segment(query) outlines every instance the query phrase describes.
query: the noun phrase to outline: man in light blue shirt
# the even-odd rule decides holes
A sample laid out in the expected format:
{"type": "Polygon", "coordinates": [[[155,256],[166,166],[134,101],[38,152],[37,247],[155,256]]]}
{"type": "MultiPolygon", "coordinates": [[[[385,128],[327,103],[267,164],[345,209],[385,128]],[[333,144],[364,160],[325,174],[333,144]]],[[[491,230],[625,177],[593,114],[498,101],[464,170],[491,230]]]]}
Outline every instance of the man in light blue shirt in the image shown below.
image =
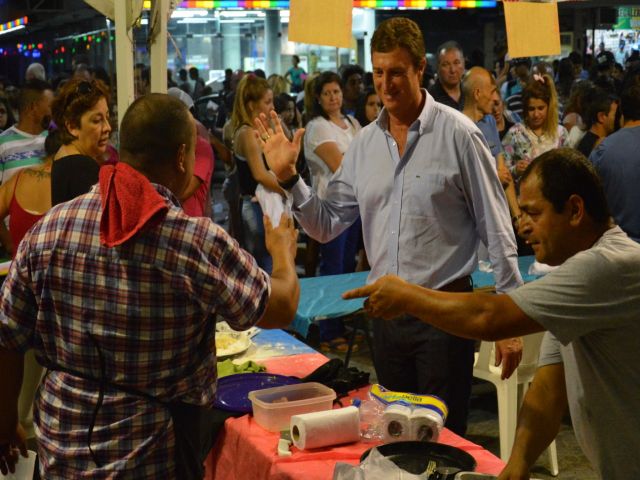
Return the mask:
{"type": "MultiPolygon", "coordinates": [[[[259,125],[263,149],[270,167],[282,186],[293,195],[295,216],[308,234],[322,242],[335,238],[361,215],[366,253],[372,267],[368,283],[390,272],[416,284],[446,291],[468,291],[472,289],[470,275],[477,266],[476,248],[481,240],[487,245],[495,273],[497,290],[502,293],[523,283],[517,268],[516,245],[506,201],[496,173],[494,161],[477,127],[461,113],[437,102],[420,86],[426,64],[422,34],[414,22],[405,18],[392,18],[380,24],[371,41],[374,85],[384,107],[377,121],[367,126],[355,137],[328,186],[324,200],[320,200],[297,175],[295,166],[301,133],[297,133],[292,144],[288,142],[277,125],[277,132],[259,125]]],[[[438,395],[448,403],[450,414],[446,425],[458,434],[465,434],[473,364],[474,342],[447,334],[407,315],[394,323],[374,320],[374,362],[379,382],[389,389],[438,395]]],[[[503,363],[503,376],[508,377],[520,362],[521,340],[512,339],[497,343],[496,360],[503,363]]]]}

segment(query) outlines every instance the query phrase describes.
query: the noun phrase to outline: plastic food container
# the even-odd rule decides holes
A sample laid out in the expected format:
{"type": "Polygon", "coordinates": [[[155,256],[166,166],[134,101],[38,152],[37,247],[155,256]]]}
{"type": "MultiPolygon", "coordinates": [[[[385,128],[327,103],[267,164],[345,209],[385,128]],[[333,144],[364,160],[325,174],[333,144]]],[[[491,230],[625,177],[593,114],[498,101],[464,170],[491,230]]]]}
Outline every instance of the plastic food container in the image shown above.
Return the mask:
{"type": "Polygon", "coordinates": [[[289,428],[291,417],[294,415],[332,409],[333,402],[336,397],[335,391],[319,383],[311,382],[258,390],[249,392],[248,396],[252,403],[254,418],[259,425],[272,432],[278,432],[289,428]]]}

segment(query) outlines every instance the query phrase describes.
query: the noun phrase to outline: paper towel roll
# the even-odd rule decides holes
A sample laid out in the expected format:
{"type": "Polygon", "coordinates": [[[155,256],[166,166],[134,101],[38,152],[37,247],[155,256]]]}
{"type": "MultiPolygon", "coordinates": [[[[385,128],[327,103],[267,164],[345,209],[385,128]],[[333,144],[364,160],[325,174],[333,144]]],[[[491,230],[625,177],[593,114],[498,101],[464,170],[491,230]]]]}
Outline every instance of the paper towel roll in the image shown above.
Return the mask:
{"type": "Polygon", "coordinates": [[[360,440],[359,412],[357,407],[351,406],[343,408],[291,416],[290,428],[292,439],[295,446],[300,449],[310,449],[358,441],[360,440]]]}
{"type": "Polygon", "coordinates": [[[425,408],[414,408],[410,416],[411,434],[412,440],[423,441],[429,441],[436,442],[438,439],[443,426],[443,420],[441,415],[431,409],[425,408]]]}
{"type": "Polygon", "coordinates": [[[411,408],[403,405],[392,404],[385,408],[382,417],[382,427],[383,441],[387,443],[391,442],[411,440],[411,408]]]}

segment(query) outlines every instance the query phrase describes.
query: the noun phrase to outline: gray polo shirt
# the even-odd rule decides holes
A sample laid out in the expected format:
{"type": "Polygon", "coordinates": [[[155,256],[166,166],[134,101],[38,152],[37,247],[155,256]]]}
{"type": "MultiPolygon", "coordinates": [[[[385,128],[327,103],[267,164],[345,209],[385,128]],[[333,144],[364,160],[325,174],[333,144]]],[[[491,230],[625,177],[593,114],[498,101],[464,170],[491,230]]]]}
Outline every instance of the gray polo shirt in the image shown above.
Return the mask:
{"type": "Polygon", "coordinates": [[[530,317],[549,330],[542,344],[539,366],[563,362],[569,406],[578,442],[595,469],[603,479],[610,480],[640,478],[640,246],[626,235],[618,226],[605,232],[592,248],[577,254],[544,277],[508,293],[514,302],[530,317]]]}

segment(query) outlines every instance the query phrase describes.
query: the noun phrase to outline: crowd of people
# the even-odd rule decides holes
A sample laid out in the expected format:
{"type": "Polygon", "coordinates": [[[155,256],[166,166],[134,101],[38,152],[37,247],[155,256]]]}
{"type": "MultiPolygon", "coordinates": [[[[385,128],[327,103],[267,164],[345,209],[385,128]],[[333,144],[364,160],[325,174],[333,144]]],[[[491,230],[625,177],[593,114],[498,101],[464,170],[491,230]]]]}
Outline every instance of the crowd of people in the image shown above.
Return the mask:
{"type": "MultiPolygon", "coordinates": [[[[45,478],[76,478],[83,473],[170,476],[179,468],[189,478],[202,478],[202,459],[214,441],[211,405],[216,383],[215,322],[224,319],[237,329],[286,327],[294,317],[299,291],[296,269],[297,237],[293,219],[286,214],[273,226],[260,199],[263,194],[291,206],[295,220],[307,236],[307,253],[318,251],[307,274],[332,275],[370,268],[368,286],[345,296],[364,296],[373,324],[375,370],[380,383],[392,390],[439,395],[450,408],[446,426],[462,436],[466,432],[476,339],[496,340],[496,361],[506,379],[516,370],[522,354],[521,335],[547,330],[536,380],[524,403],[512,456],[500,479],[526,478],[531,464],[553,438],[568,405],[580,445],[602,478],[630,478],[640,470],[637,460],[624,453],[639,447],[634,426],[638,397],[625,386],[640,376],[633,340],[638,329],[640,216],[637,212],[640,139],[640,60],[630,55],[619,69],[613,55],[601,51],[591,66],[576,52],[552,64],[507,58],[493,69],[467,68],[462,46],[452,40],[437,47],[433,76],[427,75],[426,50],[419,26],[399,16],[380,23],[371,39],[373,72],[348,64],[333,72],[304,72],[296,55],[285,75],[226,70],[222,90],[214,94],[195,68],[167,74],[168,95],[150,93],[149,68],[135,65],[136,98],[118,129],[113,120],[114,87],[104,72],[78,61],[71,76],[49,84],[41,64],[30,64],[20,89],[3,86],[0,99],[0,243],[14,260],[0,299],[0,363],[9,366],[0,376],[7,393],[0,396],[0,471],[10,470],[29,439],[38,438],[40,471],[45,478]],[[215,158],[223,160],[229,216],[228,232],[212,222],[210,191],[215,158]],[[492,263],[498,296],[474,295],[471,277],[481,254],[492,263]],[[523,286],[516,257],[527,254],[558,268],[542,279],[523,286]],[[606,431],[612,423],[624,440],[621,450],[606,431]]],[[[320,347],[328,351],[346,351],[345,327],[340,320],[320,322],[320,347]]]]}

